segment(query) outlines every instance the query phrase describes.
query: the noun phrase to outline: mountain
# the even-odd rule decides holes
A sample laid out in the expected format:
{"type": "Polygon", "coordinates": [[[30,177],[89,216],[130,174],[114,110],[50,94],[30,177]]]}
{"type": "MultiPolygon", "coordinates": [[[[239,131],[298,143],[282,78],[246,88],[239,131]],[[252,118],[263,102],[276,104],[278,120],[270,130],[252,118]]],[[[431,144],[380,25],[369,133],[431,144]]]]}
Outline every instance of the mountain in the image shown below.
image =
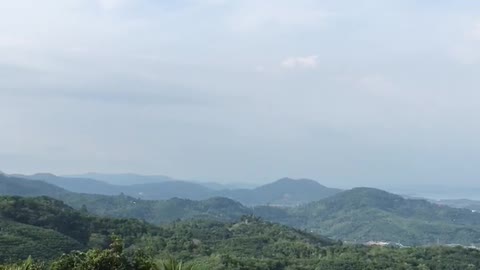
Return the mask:
{"type": "MultiPolygon", "coordinates": [[[[183,181],[167,181],[155,183],[151,183],[128,185],[114,185],[98,180],[87,178],[60,177],[52,174],[42,173],[31,175],[22,175],[18,174],[10,176],[32,180],[37,180],[52,184],[72,192],[89,194],[112,195],[126,194],[137,198],[157,200],[163,200],[177,197],[196,200],[200,199],[204,199],[215,196],[214,191],[199,184],[183,181]]],[[[49,195],[42,193],[38,195],[49,195]]]]}
{"type": "Polygon", "coordinates": [[[77,209],[85,208],[91,213],[101,216],[105,216],[119,218],[133,218],[147,221],[153,224],[163,224],[179,220],[205,219],[230,222],[238,219],[242,216],[252,214],[252,210],[235,201],[225,198],[212,198],[201,201],[197,201],[175,198],[163,201],[140,200],[125,195],[115,196],[94,195],[86,194],[76,194],[73,196],[67,196],[63,198],[66,203],[77,209]]]}
{"type": "Polygon", "coordinates": [[[23,179],[25,178],[12,177],[4,174],[0,174],[0,195],[5,195],[28,196],[44,196],[57,197],[63,194],[68,193],[66,190],[54,185],[47,183],[43,181],[33,180],[23,179]]]}
{"type": "Polygon", "coordinates": [[[266,205],[289,206],[293,206],[302,204],[323,199],[341,192],[342,190],[326,187],[313,180],[305,179],[296,180],[288,178],[283,178],[272,183],[261,186],[251,190],[247,189],[227,190],[222,192],[218,195],[231,198],[247,205],[266,205]]]}
{"type": "MultiPolygon", "coordinates": [[[[446,244],[454,243],[467,245],[480,243],[480,214],[464,209],[457,209],[433,204],[425,200],[419,200],[407,199],[381,190],[369,188],[355,188],[325,199],[292,209],[288,209],[281,213],[268,217],[273,220],[335,238],[355,242],[380,241],[397,242],[406,245],[421,245],[437,243],[446,244]]],[[[265,215],[269,213],[264,209],[265,215]]]]}
{"type": "MultiPolygon", "coordinates": [[[[151,254],[159,254],[166,252],[173,252],[177,255],[186,256],[178,251],[188,249],[188,256],[209,256],[213,253],[234,255],[239,257],[252,256],[257,257],[264,256],[281,259],[282,255],[278,251],[290,252],[307,256],[308,252],[317,251],[322,247],[337,245],[341,243],[322,236],[311,234],[281,225],[269,223],[251,216],[247,216],[232,222],[223,222],[211,220],[185,221],[161,226],[154,226],[138,220],[115,219],[92,216],[84,211],[77,211],[58,200],[45,197],[28,198],[0,196],[0,263],[7,261],[24,259],[33,254],[36,259],[50,259],[72,250],[82,250],[88,247],[108,247],[110,242],[109,236],[113,234],[123,237],[125,244],[125,248],[129,248],[133,251],[140,247],[148,247],[151,254]]],[[[206,210],[213,208],[220,204],[224,206],[229,205],[233,202],[227,199],[216,198],[204,202],[202,207],[206,210]]],[[[189,202],[185,201],[173,202],[178,205],[189,202]]],[[[224,211],[232,210],[228,206],[224,211]]]]}
{"type": "Polygon", "coordinates": [[[91,173],[64,176],[66,177],[75,178],[83,178],[92,179],[108,183],[114,185],[131,185],[140,184],[155,183],[159,183],[169,181],[177,181],[177,179],[174,179],[167,176],[159,175],[142,175],[130,173],[118,174],[105,174],[90,172],[91,173]]]}
{"type": "MultiPolygon", "coordinates": [[[[230,222],[243,216],[253,214],[269,221],[283,224],[338,239],[359,243],[374,241],[398,242],[405,245],[456,244],[468,245],[473,244],[480,244],[480,214],[467,209],[458,209],[431,203],[425,200],[409,199],[377,189],[367,188],[357,188],[339,193],[321,200],[293,207],[257,206],[250,208],[230,199],[217,197],[199,201],[175,198],[167,200],[144,200],[126,195],[112,196],[74,193],[41,181],[10,177],[2,175],[0,179],[0,194],[11,194],[25,196],[47,195],[61,200],[77,209],[84,209],[96,215],[120,218],[135,218],[157,224],[162,224],[178,220],[207,219],[230,222]]],[[[278,183],[291,182],[295,180],[283,180],[278,183]]],[[[273,189],[267,185],[262,191],[273,189]]]]}
{"type": "Polygon", "coordinates": [[[49,259],[73,250],[81,250],[91,246],[96,247],[103,247],[108,246],[110,235],[114,233],[123,237],[128,240],[130,245],[134,242],[136,237],[140,237],[148,232],[153,233],[159,233],[163,230],[140,221],[121,219],[114,219],[95,217],[91,216],[84,212],[78,211],[66,205],[61,201],[46,197],[32,197],[28,198],[4,196],[0,196],[0,262],[14,260],[25,259],[31,254],[37,259],[49,259]]]}
{"type": "Polygon", "coordinates": [[[197,219],[204,218],[225,221],[230,221],[238,219],[242,216],[251,214],[252,210],[235,201],[225,198],[214,197],[201,201],[195,201],[187,199],[174,198],[167,200],[144,200],[126,195],[120,195],[114,196],[94,194],[84,194],[71,192],[43,181],[20,178],[4,175],[0,175],[0,195],[21,196],[25,197],[48,196],[62,201],[76,209],[86,208],[90,212],[97,215],[120,218],[135,218],[157,224],[167,223],[179,219],[197,219]]]}
{"type": "Polygon", "coordinates": [[[84,211],[77,211],[54,199],[43,197],[34,198],[0,197],[0,269],[36,269],[40,270],[55,269],[61,270],[82,269],[126,269],[133,270],[166,269],[194,269],[189,266],[195,265],[195,269],[250,269],[254,270],[275,269],[281,270],[292,269],[329,269],[333,270],[350,269],[477,269],[480,265],[480,251],[472,248],[446,247],[385,248],[343,244],[325,237],[285,226],[268,222],[253,216],[245,216],[234,222],[221,222],[209,220],[181,221],[162,226],[153,226],[137,220],[108,219],[91,216],[84,211]],[[177,263],[173,258],[180,258],[183,262],[177,263]],[[22,263],[29,255],[34,257],[22,263]]]}
{"type": "Polygon", "coordinates": [[[11,175],[20,178],[43,181],[65,189],[72,192],[80,193],[110,195],[117,195],[122,193],[133,197],[148,200],[164,200],[174,198],[181,198],[195,200],[200,200],[215,197],[225,197],[233,199],[250,206],[261,205],[293,206],[319,200],[334,195],[342,190],[326,187],[313,180],[305,179],[296,180],[288,178],[284,178],[268,184],[252,189],[228,189],[218,190],[221,186],[210,183],[204,184],[178,180],[161,176],[144,176],[132,174],[109,175],[89,173],[82,176],[87,177],[96,177],[96,179],[92,178],[72,177],[74,176],[62,177],[46,173],[31,175],[11,175]],[[106,182],[108,178],[110,182],[120,182],[124,183],[137,181],[142,182],[149,182],[125,185],[116,185],[106,182]],[[213,189],[205,186],[214,186],[213,189]],[[121,179],[118,181],[111,179],[121,179]]]}
{"type": "Polygon", "coordinates": [[[83,245],[76,240],[53,230],[29,225],[16,222],[0,217],[0,262],[22,260],[26,259],[30,255],[39,259],[50,259],[61,255],[75,249],[82,249],[83,245]]]}
{"type": "Polygon", "coordinates": [[[204,199],[215,196],[215,192],[199,184],[183,181],[166,181],[168,182],[156,183],[152,183],[131,185],[127,186],[122,189],[123,193],[136,197],[149,200],[158,200],[174,198],[176,197],[195,200],[204,199]]]}
{"type": "Polygon", "coordinates": [[[113,185],[97,180],[86,178],[80,178],[60,177],[53,174],[47,173],[40,173],[32,175],[21,175],[17,174],[11,176],[33,180],[38,180],[46,182],[57,186],[72,192],[83,193],[95,194],[114,195],[118,195],[123,191],[120,187],[113,185]]]}

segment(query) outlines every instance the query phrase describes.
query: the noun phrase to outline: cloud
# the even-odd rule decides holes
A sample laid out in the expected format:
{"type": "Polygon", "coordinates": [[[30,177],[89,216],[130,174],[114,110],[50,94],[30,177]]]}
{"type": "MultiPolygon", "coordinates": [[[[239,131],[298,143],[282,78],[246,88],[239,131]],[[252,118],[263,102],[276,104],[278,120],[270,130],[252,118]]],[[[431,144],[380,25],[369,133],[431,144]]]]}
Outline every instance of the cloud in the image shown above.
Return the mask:
{"type": "Polygon", "coordinates": [[[317,68],[318,64],[318,60],[317,62],[318,56],[316,55],[309,55],[311,56],[299,57],[289,57],[282,61],[281,66],[282,68],[289,69],[299,69],[297,68],[304,69],[313,69],[317,68]]]}

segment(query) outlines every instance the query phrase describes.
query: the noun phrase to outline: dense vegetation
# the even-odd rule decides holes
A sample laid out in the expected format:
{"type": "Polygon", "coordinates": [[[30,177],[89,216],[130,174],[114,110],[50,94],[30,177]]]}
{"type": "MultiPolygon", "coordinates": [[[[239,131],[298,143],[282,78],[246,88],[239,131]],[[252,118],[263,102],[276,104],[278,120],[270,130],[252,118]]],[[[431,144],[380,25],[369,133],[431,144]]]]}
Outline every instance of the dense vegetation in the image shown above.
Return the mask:
{"type": "Polygon", "coordinates": [[[102,218],[90,215],[84,210],[78,211],[57,200],[45,197],[30,198],[12,197],[0,197],[0,264],[7,264],[0,269],[11,270],[23,269],[40,270],[99,270],[116,269],[121,270],[214,269],[267,269],[277,270],[286,269],[463,269],[478,269],[480,265],[480,250],[457,247],[420,247],[414,248],[368,247],[360,245],[346,245],[315,234],[268,222],[253,216],[244,216],[236,222],[224,222],[212,220],[201,220],[179,221],[159,227],[137,220],[102,218]],[[35,261],[29,259],[23,263],[14,263],[29,258],[31,255],[35,261]]]}
{"type": "Polygon", "coordinates": [[[267,206],[246,207],[239,203],[225,198],[213,198],[201,201],[194,201],[176,198],[164,201],[141,200],[125,195],[111,196],[73,193],[44,182],[8,177],[0,175],[0,194],[12,194],[26,196],[35,196],[41,193],[56,198],[77,209],[82,209],[96,215],[118,218],[133,218],[158,225],[180,220],[204,219],[228,222],[233,222],[245,215],[255,215],[269,221],[279,223],[300,229],[353,243],[363,243],[371,240],[397,242],[406,245],[457,244],[468,245],[480,243],[480,214],[464,209],[457,209],[430,203],[424,200],[413,200],[371,188],[358,188],[340,193],[322,200],[295,207],[286,208],[267,206]]]}
{"type": "MultiPolygon", "coordinates": [[[[49,262],[35,262],[30,258],[22,263],[0,266],[0,270],[136,270],[270,270],[322,270],[326,269],[333,270],[374,270],[381,269],[428,270],[432,269],[459,270],[477,269],[480,265],[480,251],[473,249],[440,247],[399,249],[399,248],[364,247],[360,246],[337,246],[317,248],[314,253],[300,257],[288,250],[278,258],[260,257],[261,252],[257,252],[257,256],[234,256],[227,254],[215,254],[194,259],[187,262],[180,262],[173,258],[163,259],[145,254],[140,248],[133,251],[125,250],[123,244],[119,238],[113,237],[109,248],[103,250],[97,249],[91,249],[85,252],[75,251],[61,256],[49,262]]],[[[241,249],[242,245],[236,249],[241,249]]]]}
{"type": "Polygon", "coordinates": [[[16,261],[20,259],[26,259],[30,254],[40,259],[50,259],[64,252],[78,249],[83,250],[89,247],[94,248],[106,248],[109,244],[109,237],[113,234],[121,236],[125,241],[125,245],[128,250],[140,248],[150,255],[162,255],[174,254],[182,259],[189,260],[199,257],[209,256],[215,253],[227,253],[233,256],[266,256],[275,258],[282,249],[290,250],[303,256],[311,255],[318,247],[332,245],[338,243],[329,239],[299,231],[285,226],[269,223],[250,216],[243,217],[239,222],[227,223],[212,220],[206,221],[188,221],[176,222],[160,227],[155,226],[136,220],[101,218],[92,216],[85,212],[75,210],[67,206],[60,201],[45,197],[32,198],[10,197],[0,197],[0,218],[2,226],[0,232],[0,239],[16,239],[17,241],[1,241],[0,251],[0,261],[16,261]],[[15,248],[15,243],[31,243],[31,249],[15,248]],[[31,253],[36,249],[40,253],[31,253]]]}
{"type": "Polygon", "coordinates": [[[403,197],[379,190],[368,188],[358,188],[343,192],[335,196],[297,208],[286,210],[289,214],[286,220],[276,220],[296,227],[303,228],[335,238],[361,242],[372,240],[377,240],[397,242],[407,245],[421,245],[438,243],[443,244],[461,244],[468,245],[480,243],[480,214],[472,212],[466,209],[457,209],[433,204],[423,200],[404,199],[403,197]]]}

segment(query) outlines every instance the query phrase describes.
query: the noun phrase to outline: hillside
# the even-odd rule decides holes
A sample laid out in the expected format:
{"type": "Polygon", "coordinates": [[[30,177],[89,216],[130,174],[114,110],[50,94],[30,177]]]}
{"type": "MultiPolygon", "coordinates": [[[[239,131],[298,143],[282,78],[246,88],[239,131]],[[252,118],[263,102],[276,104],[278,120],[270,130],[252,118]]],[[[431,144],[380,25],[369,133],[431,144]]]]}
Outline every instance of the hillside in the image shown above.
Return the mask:
{"type": "Polygon", "coordinates": [[[313,180],[305,179],[301,179],[297,180],[288,178],[283,178],[274,182],[252,189],[245,189],[229,190],[221,192],[220,195],[234,199],[246,205],[267,205],[290,206],[294,206],[306,203],[323,199],[338,193],[342,190],[326,187],[313,180]]]}
{"type": "MultiPolygon", "coordinates": [[[[310,234],[284,226],[270,223],[250,216],[246,216],[234,222],[222,222],[210,220],[202,221],[189,221],[177,222],[160,227],[153,226],[137,220],[101,218],[89,215],[85,212],[74,210],[60,201],[45,197],[30,198],[12,197],[0,197],[0,237],[0,263],[8,261],[24,259],[32,255],[39,259],[47,259],[58,256],[62,253],[77,249],[83,250],[87,247],[107,247],[109,243],[109,236],[113,233],[122,237],[125,241],[126,248],[148,248],[152,254],[176,254],[177,256],[190,259],[215,253],[241,257],[249,256],[274,258],[280,255],[276,252],[281,248],[306,256],[322,247],[339,244],[338,242],[316,235],[310,234]],[[182,254],[182,250],[189,251],[182,254]]],[[[204,207],[209,207],[218,203],[214,200],[205,202],[204,207]]]]}
{"type": "MultiPolygon", "coordinates": [[[[168,180],[149,183],[125,185],[115,185],[95,179],[75,177],[60,177],[52,174],[44,173],[30,175],[9,175],[11,177],[42,181],[51,184],[55,185],[69,191],[79,193],[106,195],[118,195],[122,193],[136,198],[140,198],[150,200],[161,200],[175,198],[175,197],[195,200],[204,199],[215,196],[214,191],[207,188],[199,184],[182,181],[176,181],[168,180]]],[[[126,181],[127,177],[131,177],[132,182],[142,176],[129,174],[127,175],[119,175],[126,181]]],[[[104,175],[106,179],[110,175],[104,175]]],[[[49,195],[40,193],[37,195],[49,195]]]]}
{"type": "Polygon", "coordinates": [[[135,218],[157,224],[167,223],[179,219],[192,219],[207,218],[216,220],[229,221],[237,219],[243,215],[251,214],[251,210],[237,202],[226,198],[215,197],[201,201],[197,201],[175,198],[167,200],[145,200],[139,199],[126,195],[119,195],[113,196],[93,194],[85,194],[70,192],[51,184],[42,181],[19,178],[4,175],[0,175],[0,195],[13,195],[29,197],[42,196],[48,196],[63,201],[67,204],[77,209],[86,208],[90,212],[97,215],[120,218],[135,218]]]}
{"type": "Polygon", "coordinates": [[[211,190],[199,184],[183,181],[167,181],[160,183],[151,183],[131,185],[124,187],[126,188],[121,189],[123,193],[132,196],[148,200],[161,200],[175,198],[175,197],[180,198],[195,200],[207,199],[207,198],[216,196],[213,190],[211,190]]]}
{"type": "Polygon", "coordinates": [[[165,224],[177,220],[200,219],[208,219],[222,221],[232,221],[237,219],[244,215],[248,215],[252,213],[250,209],[232,200],[225,198],[213,198],[201,201],[197,201],[175,198],[163,201],[143,200],[133,198],[125,195],[113,196],[94,195],[84,194],[76,194],[73,196],[67,196],[63,198],[68,204],[78,209],[86,207],[89,212],[101,216],[105,216],[119,218],[134,218],[146,221],[155,224],[165,224]]]}
{"type": "Polygon", "coordinates": [[[40,174],[28,175],[11,175],[18,178],[22,178],[32,180],[38,180],[46,182],[57,186],[69,191],[80,193],[98,194],[111,195],[118,195],[123,191],[120,187],[113,185],[97,180],[86,178],[80,178],[60,177],[52,174],[46,173],[38,173],[40,174]]]}
{"type": "Polygon", "coordinates": [[[82,249],[85,247],[80,242],[68,236],[51,229],[47,229],[16,222],[0,216],[0,262],[7,262],[27,259],[30,255],[39,259],[52,259],[72,250],[78,249],[82,249]]]}
{"type": "Polygon", "coordinates": [[[155,224],[165,224],[176,220],[207,219],[225,222],[231,222],[245,215],[255,214],[269,221],[276,222],[350,242],[363,243],[369,241],[381,241],[398,242],[405,245],[452,244],[460,244],[467,245],[480,243],[480,214],[464,209],[457,209],[431,203],[427,201],[408,199],[380,190],[368,188],[358,188],[342,192],[322,200],[295,207],[285,208],[266,206],[246,207],[239,203],[230,199],[217,197],[198,201],[175,198],[167,200],[142,200],[126,195],[111,196],[73,193],[43,182],[2,176],[0,180],[3,194],[11,192],[16,195],[28,196],[47,195],[62,200],[76,209],[85,209],[96,215],[118,218],[135,218],[155,224]]]}
{"type": "MultiPolygon", "coordinates": [[[[465,209],[457,209],[433,204],[425,200],[412,200],[380,190],[368,188],[358,188],[340,193],[332,197],[287,211],[288,215],[282,220],[276,220],[287,224],[323,234],[334,238],[357,242],[365,242],[371,240],[397,242],[407,245],[419,245],[439,243],[448,244],[454,243],[467,245],[480,243],[480,215],[465,209]]],[[[275,217],[269,217],[275,220],[275,217]]]]}
{"type": "Polygon", "coordinates": [[[137,198],[148,200],[164,200],[174,198],[179,198],[195,200],[201,200],[214,197],[226,197],[250,206],[261,205],[294,206],[323,199],[338,193],[342,190],[326,187],[313,180],[303,179],[296,180],[288,178],[284,178],[268,184],[252,189],[215,190],[198,183],[176,180],[167,177],[153,176],[144,176],[132,174],[111,175],[93,174],[87,174],[82,176],[92,176],[102,180],[88,178],[74,177],[61,177],[50,174],[42,173],[29,176],[25,175],[11,175],[17,178],[23,178],[31,180],[40,180],[63,188],[71,192],[92,194],[109,195],[117,195],[121,193],[137,198]],[[115,185],[106,182],[135,183],[136,179],[140,183],[124,185],[115,185]]]}
{"type": "Polygon", "coordinates": [[[8,218],[0,217],[0,269],[76,270],[93,269],[147,270],[170,269],[195,269],[232,270],[245,269],[254,270],[327,269],[336,270],[353,269],[477,269],[480,265],[480,250],[457,247],[388,248],[345,245],[327,238],[265,221],[252,216],[245,216],[235,222],[228,223],[204,220],[175,222],[161,227],[156,227],[132,220],[105,219],[88,216],[84,213],[76,211],[53,199],[43,198],[0,197],[0,216],[7,214],[8,218]],[[85,246],[56,230],[64,225],[61,221],[87,225],[83,227],[89,234],[88,245],[93,248],[87,251],[85,246]],[[17,262],[32,255],[36,261],[29,260],[22,264],[3,266],[6,262],[17,262]],[[129,240],[123,241],[118,236],[108,237],[112,232],[129,240]],[[81,249],[65,255],[59,255],[74,249],[81,249]],[[31,223],[36,225],[23,224],[19,221],[31,223]]]}
{"type": "Polygon", "coordinates": [[[5,195],[28,196],[46,196],[57,197],[68,192],[60,187],[47,183],[43,181],[34,180],[30,180],[22,178],[8,176],[4,174],[0,174],[0,195],[5,195]]]}
{"type": "Polygon", "coordinates": [[[0,261],[18,260],[33,255],[40,259],[47,259],[72,250],[80,250],[89,247],[103,247],[108,246],[109,236],[114,233],[123,237],[126,241],[127,246],[138,242],[137,238],[147,234],[161,234],[163,230],[143,222],[129,219],[116,219],[102,218],[91,216],[85,212],[75,210],[61,201],[46,197],[25,198],[2,196],[0,200],[0,221],[1,227],[0,236],[0,261]]]}
{"type": "Polygon", "coordinates": [[[83,178],[92,179],[103,182],[108,183],[112,185],[132,185],[139,184],[158,183],[170,181],[178,181],[174,179],[167,176],[159,175],[142,175],[130,173],[118,174],[108,174],[96,173],[93,172],[89,173],[64,176],[67,178],[83,178]]]}

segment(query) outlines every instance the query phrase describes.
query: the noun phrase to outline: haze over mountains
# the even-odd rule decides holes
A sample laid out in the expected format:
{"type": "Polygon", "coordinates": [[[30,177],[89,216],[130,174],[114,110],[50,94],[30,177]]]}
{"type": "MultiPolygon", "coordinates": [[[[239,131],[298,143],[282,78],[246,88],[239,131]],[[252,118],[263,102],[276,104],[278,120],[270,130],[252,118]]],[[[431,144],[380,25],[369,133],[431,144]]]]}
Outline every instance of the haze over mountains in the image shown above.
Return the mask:
{"type": "MultiPolygon", "coordinates": [[[[258,196],[264,196],[269,205],[261,204],[261,200],[250,201],[251,207],[228,198],[217,197],[210,197],[200,200],[173,198],[165,200],[146,200],[126,194],[113,196],[72,192],[47,182],[71,183],[51,176],[33,176],[29,179],[4,175],[0,175],[0,195],[40,196],[44,195],[58,199],[77,209],[84,209],[95,215],[122,218],[134,218],[157,224],[169,223],[176,220],[201,219],[212,219],[222,221],[233,221],[245,215],[254,215],[270,221],[321,234],[336,239],[358,243],[369,241],[383,241],[396,242],[406,245],[453,244],[480,244],[480,214],[467,209],[452,208],[432,203],[425,200],[409,199],[380,190],[371,188],[357,188],[345,191],[327,189],[319,184],[309,180],[298,180],[284,179],[249,191],[258,196]],[[311,199],[306,191],[318,188],[318,184],[321,190],[331,192],[321,194],[324,198],[316,200],[296,206],[278,207],[276,202],[284,203],[284,197],[270,196],[283,188],[289,189],[292,198],[301,194],[301,186],[307,187],[304,191],[305,197],[311,199]],[[294,189],[293,183],[299,183],[298,190],[294,189]],[[39,177],[45,180],[34,180],[39,177]]],[[[153,183],[157,185],[168,183],[166,187],[186,185],[186,182],[177,182],[153,183]]],[[[143,184],[152,189],[153,184],[143,184]]],[[[238,191],[242,196],[246,189],[238,191]]],[[[251,197],[242,197],[248,201],[251,197]]],[[[88,183],[97,183],[89,180],[88,183]]],[[[135,188],[142,185],[134,185],[135,188]]]]}
{"type": "Polygon", "coordinates": [[[80,193],[108,195],[117,195],[122,193],[137,198],[152,200],[163,200],[176,197],[180,198],[196,200],[206,199],[212,197],[225,197],[233,199],[247,205],[265,205],[269,204],[285,206],[292,206],[322,199],[335,194],[341,191],[340,189],[330,188],[324,186],[315,181],[306,179],[301,179],[297,180],[288,178],[284,178],[266,185],[251,189],[219,189],[210,188],[211,183],[205,185],[197,183],[179,180],[164,176],[145,176],[133,174],[119,174],[115,175],[99,174],[86,174],[94,178],[80,178],[80,176],[61,177],[50,174],[42,173],[31,175],[11,175],[13,176],[33,180],[40,180],[63,188],[69,191],[80,193]],[[104,181],[97,180],[104,179],[104,181]]]}

